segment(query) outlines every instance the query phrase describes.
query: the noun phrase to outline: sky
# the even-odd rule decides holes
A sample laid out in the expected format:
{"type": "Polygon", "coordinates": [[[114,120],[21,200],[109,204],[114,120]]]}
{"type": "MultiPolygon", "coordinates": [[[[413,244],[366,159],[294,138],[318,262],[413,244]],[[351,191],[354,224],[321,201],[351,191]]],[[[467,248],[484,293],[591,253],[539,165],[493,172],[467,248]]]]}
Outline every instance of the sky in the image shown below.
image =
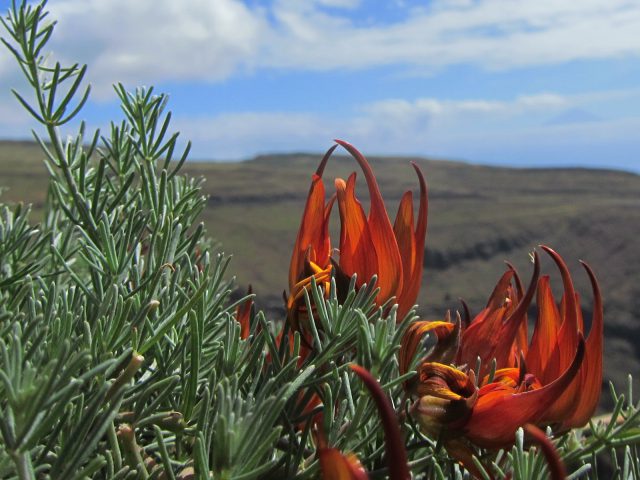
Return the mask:
{"type": "MultiPolygon", "coordinates": [[[[640,4],[635,0],[187,0],[49,0],[48,7],[57,24],[50,46],[52,60],[86,63],[93,94],[80,116],[92,127],[104,129],[110,121],[123,119],[112,84],[120,81],[129,89],[148,84],[169,95],[174,129],[193,142],[191,159],[238,160],[274,152],[324,152],[336,137],[348,140],[366,154],[414,155],[509,166],[578,166],[618,168],[640,172],[640,4]]],[[[2,48],[0,58],[0,138],[26,138],[34,125],[10,94],[10,87],[27,92],[14,59],[2,48]]],[[[0,0],[3,12],[11,2],[0,0]]]]}

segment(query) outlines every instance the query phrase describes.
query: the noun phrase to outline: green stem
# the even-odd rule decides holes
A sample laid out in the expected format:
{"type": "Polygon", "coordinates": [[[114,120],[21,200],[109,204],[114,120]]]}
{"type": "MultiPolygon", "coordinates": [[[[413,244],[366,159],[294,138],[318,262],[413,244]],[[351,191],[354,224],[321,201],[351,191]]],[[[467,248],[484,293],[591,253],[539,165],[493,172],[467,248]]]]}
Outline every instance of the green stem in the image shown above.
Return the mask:
{"type": "Polygon", "coordinates": [[[18,450],[11,453],[13,460],[16,465],[18,477],[21,480],[30,480],[35,479],[34,473],[29,454],[18,450]]]}
{"type": "Polygon", "coordinates": [[[21,42],[21,47],[25,56],[25,60],[32,78],[39,109],[46,126],[49,137],[58,161],[58,167],[62,169],[66,183],[73,198],[75,204],[88,230],[92,240],[97,241],[99,237],[95,223],[78,191],[76,183],[71,174],[68,161],[65,154],[59,135],[55,128],[55,120],[50,119],[50,112],[48,111],[46,97],[43,91],[39,78],[40,71],[37,58],[33,57],[26,40],[23,38],[21,42]]]}

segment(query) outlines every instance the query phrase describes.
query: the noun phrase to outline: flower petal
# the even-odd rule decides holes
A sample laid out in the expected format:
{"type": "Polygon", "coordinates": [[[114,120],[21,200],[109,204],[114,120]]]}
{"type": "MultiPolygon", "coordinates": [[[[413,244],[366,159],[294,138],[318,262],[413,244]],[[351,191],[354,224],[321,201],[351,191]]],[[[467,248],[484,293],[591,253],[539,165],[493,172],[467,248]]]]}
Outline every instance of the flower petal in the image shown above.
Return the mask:
{"type": "Polygon", "coordinates": [[[340,140],[334,141],[346,149],[356,160],[363,171],[370,195],[370,208],[368,219],[372,241],[374,246],[378,261],[377,265],[378,283],[380,290],[377,302],[381,304],[402,291],[403,274],[402,269],[402,261],[395,236],[376,180],[372,170],[366,159],[357,149],[347,142],[340,140]]]}
{"type": "Polygon", "coordinates": [[[402,319],[414,304],[419,292],[422,280],[425,242],[427,226],[428,203],[426,182],[422,173],[417,164],[411,162],[418,176],[420,188],[420,203],[417,222],[414,231],[413,202],[412,191],[405,192],[400,203],[393,228],[402,260],[403,270],[403,288],[397,299],[398,306],[398,320],[402,319]]]}
{"type": "Polygon", "coordinates": [[[319,459],[321,475],[321,480],[366,480],[369,478],[366,472],[357,458],[354,454],[343,455],[337,448],[321,448],[319,451],[319,459]]]}
{"type": "MultiPolygon", "coordinates": [[[[404,292],[409,284],[413,271],[416,259],[416,239],[414,234],[413,199],[412,191],[408,191],[403,194],[398,210],[393,227],[394,232],[401,256],[403,268],[403,278],[404,292]]],[[[398,302],[400,306],[400,298],[398,302]]]]}
{"type": "Polygon", "coordinates": [[[400,374],[403,375],[408,372],[416,353],[424,349],[423,344],[424,336],[431,333],[435,336],[436,344],[428,355],[420,360],[424,362],[431,362],[448,363],[452,361],[459,346],[460,332],[460,317],[458,316],[456,323],[452,323],[447,319],[451,316],[448,313],[446,321],[418,321],[411,324],[403,336],[399,353],[399,362],[400,374]]]}
{"type": "MultiPolygon", "coordinates": [[[[516,335],[515,344],[516,353],[520,352],[526,355],[528,351],[528,324],[526,310],[523,318],[520,322],[520,326],[516,335]]],[[[506,262],[508,268],[514,272],[514,278],[518,299],[522,299],[525,294],[522,282],[516,269],[510,262],[506,262]]],[[[530,287],[534,286],[534,284],[530,284],[530,287]]],[[[533,255],[537,255],[535,251],[533,255]]]]}
{"type": "Polygon", "coordinates": [[[555,381],[541,388],[518,393],[504,384],[492,383],[481,388],[478,393],[478,399],[473,409],[473,413],[464,427],[467,438],[477,445],[483,448],[501,448],[512,444],[515,439],[515,430],[527,423],[537,423],[545,414],[549,408],[576,377],[584,358],[585,344],[583,338],[579,337],[578,347],[572,362],[568,369],[555,381]]]}
{"type": "Polygon", "coordinates": [[[603,342],[603,304],[600,289],[596,277],[592,270],[585,262],[581,263],[586,270],[590,280],[593,292],[593,314],[590,332],[586,342],[586,349],[585,358],[579,374],[580,393],[577,397],[577,405],[575,404],[571,417],[563,422],[563,429],[567,429],[584,426],[594,413],[598,404],[601,392],[602,382],[603,342]]]}
{"type": "Polygon", "coordinates": [[[544,383],[548,383],[558,376],[555,372],[551,378],[546,378],[545,371],[557,342],[558,331],[561,323],[560,315],[550,287],[549,276],[545,276],[541,277],[538,283],[537,301],[538,313],[532,338],[526,358],[526,362],[530,372],[537,376],[544,383]]]}
{"type": "Polygon", "coordinates": [[[358,273],[357,283],[358,287],[369,282],[373,276],[377,274],[377,257],[368,223],[362,206],[355,195],[355,186],[356,174],[352,173],[346,183],[341,179],[336,179],[335,183],[341,223],[340,246],[340,259],[339,264],[342,271],[349,276],[358,273]]]}
{"type": "Polygon", "coordinates": [[[289,273],[289,285],[290,289],[300,280],[300,276],[303,270],[307,251],[311,252],[309,260],[325,267],[329,260],[331,247],[328,229],[328,220],[332,202],[325,206],[325,189],[322,179],[322,174],[329,157],[337,146],[333,146],[326,153],[312,178],[312,181],[306,203],[300,226],[292,254],[289,273]]]}
{"type": "MultiPolygon", "coordinates": [[[[576,294],[568,268],[563,259],[553,250],[545,245],[540,247],[552,257],[560,271],[564,288],[564,292],[561,304],[560,313],[562,322],[558,332],[558,339],[542,377],[547,382],[559,375],[571,362],[579,339],[582,335],[578,311],[579,306],[576,300],[576,294]]],[[[576,381],[569,385],[549,409],[545,416],[545,420],[549,422],[561,422],[565,420],[574,412],[576,400],[581,394],[581,386],[578,378],[576,381]]]]}
{"type": "Polygon", "coordinates": [[[239,323],[241,327],[240,338],[244,340],[249,337],[250,329],[250,324],[251,312],[253,305],[252,285],[249,285],[247,292],[248,298],[236,307],[236,319],[239,323]]]}

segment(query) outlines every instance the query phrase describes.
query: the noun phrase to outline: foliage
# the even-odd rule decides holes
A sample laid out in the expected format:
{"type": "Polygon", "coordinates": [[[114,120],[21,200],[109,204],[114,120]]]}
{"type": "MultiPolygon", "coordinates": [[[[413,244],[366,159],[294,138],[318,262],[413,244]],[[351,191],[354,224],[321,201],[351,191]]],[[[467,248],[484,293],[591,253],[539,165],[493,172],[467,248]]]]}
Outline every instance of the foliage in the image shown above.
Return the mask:
{"type": "MultiPolygon", "coordinates": [[[[77,134],[64,142],[58,128],[76,118],[91,90],[83,85],[86,66],[51,63],[44,52],[56,24],[48,20],[44,2],[35,6],[14,3],[3,22],[9,36],[2,41],[16,57],[35,98],[14,91],[19,102],[41,124],[44,134],[35,132],[51,176],[44,219],[35,226],[28,223],[29,208],[2,206],[0,221],[0,477],[5,478],[112,478],[206,478],[229,479],[317,477],[319,470],[311,424],[320,411],[329,445],[357,454],[373,479],[385,477],[384,439],[374,403],[348,365],[352,362],[364,366],[379,380],[401,418],[411,469],[416,478],[463,478],[468,475],[437,444],[421,434],[409,415],[402,383],[415,373],[399,376],[397,358],[401,337],[414,315],[396,323],[395,310],[375,307],[375,282],[356,291],[353,284],[346,299],[339,303],[334,282],[327,300],[315,284],[306,298],[310,312],[315,311],[312,352],[300,361],[301,337],[285,329],[282,342],[277,337],[281,324],[259,312],[252,314],[250,336],[243,340],[234,310],[244,300],[231,301],[232,279],[226,274],[229,258],[210,246],[198,218],[205,204],[198,181],[180,174],[190,146],[178,154],[178,133],[171,134],[166,96],[145,88],[129,92],[121,85],[115,87],[125,119],[111,125],[108,134],[89,133],[81,122],[77,134]],[[315,393],[323,402],[311,410],[305,408],[315,393]]],[[[614,395],[617,404],[610,418],[559,438],[558,447],[576,479],[593,474],[596,454],[611,451],[616,478],[638,478],[640,469],[635,445],[640,435],[640,414],[629,392],[626,399],[614,395]]],[[[543,458],[535,448],[526,448],[521,436],[511,451],[487,452],[482,462],[497,478],[546,478],[543,458]]]]}

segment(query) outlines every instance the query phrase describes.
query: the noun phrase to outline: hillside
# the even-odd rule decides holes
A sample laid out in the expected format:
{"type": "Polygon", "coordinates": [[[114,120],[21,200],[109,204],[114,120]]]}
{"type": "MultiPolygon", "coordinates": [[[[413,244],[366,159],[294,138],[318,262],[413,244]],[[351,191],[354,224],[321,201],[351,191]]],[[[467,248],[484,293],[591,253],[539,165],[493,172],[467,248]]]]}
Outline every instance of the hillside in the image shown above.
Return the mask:
{"type": "MultiPolygon", "coordinates": [[[[430,318],[441,318],[446,310],[459,308],[458,297],[465,298],[474,313],[482,307],[504,267],[504,259],[512,262],[526,279],[530,273],[529,252],[540,243],[552,246],[564,257],[571,269],[582,297],[586,318],[590,316],[591,293],[578,259],[586,259],[598,276],[605,296],[606,374],[622,389],[628,371],[640,380],[640,288],[637,273],[640,269],[640,176],[618,171],[577,169],[513,169],[476,166],[455,162],[422,159],[369,157],[392,218],[402,192],[418,186],[408,160],[415,160],[421,167],[429,183],[430,212],[423,289],[419,297],[420,313],[430,318]]],[[[319,155],[292,154],[264,156],[243,163],[217,163],[191,162],[184,167],[188,174],[205,177],[204,189],[209,198],[203,217],[209,236],[221,242],[226,252],[234,255],[231,268],[242,288],[251,281],[261,307],[268,309],[273,316],[280,314],[282,290],[286,288],[289,257],[304,205],[311,175],[320,159],[319,155]]],[[[0,186],[7,187],[0,198],[4,202],[27,201],[36,206],[35,221],[46,196],[47,175],[38,148],[30,143],[0,142],[0,186]]],[[[356,169],[355,161],[337,156],[324,174],[329,189],[334,176],[345,176],[356,169]]],[[[544,272],[556,274],[550,261],[544,258],[544,272]]],[[[359,197],[366,199],[364,183],[359,180],[359,197]]]]}

